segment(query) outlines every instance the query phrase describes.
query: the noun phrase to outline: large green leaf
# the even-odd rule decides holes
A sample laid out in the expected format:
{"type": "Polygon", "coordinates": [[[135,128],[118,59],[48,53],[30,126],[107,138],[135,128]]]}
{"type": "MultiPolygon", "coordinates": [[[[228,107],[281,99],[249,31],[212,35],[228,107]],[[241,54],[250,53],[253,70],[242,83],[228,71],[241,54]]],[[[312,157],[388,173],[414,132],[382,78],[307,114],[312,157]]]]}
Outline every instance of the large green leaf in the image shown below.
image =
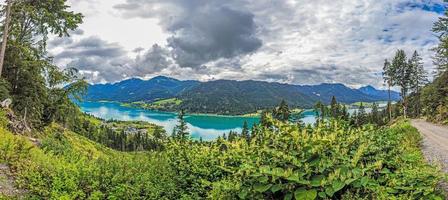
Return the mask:
{"type": "Polygon", "coordinates": [[[272,174],[276,176],[283,176],[284,172],[285,172],[283,168],[277,168],[279,167],[275,168],[272,170],[272,174]]]}
{"type": "Polygon", "coordinates": [[[345,185],[345,183],[339,180],[335,180],[337,181],[334,181],[332,185],[334,192],[336,192],[342,189],[345,185]]]}
{"type": "Polygon", "coordinates": [[[332,197],[334,194],[335,193],[332,187],[329,187],[325,189],[325,193],[330,197],[332,197]]]}
{"type": "Polygon", "coordinates": [[[309,184],[309,181],[305,180],[303,180],[303,178],[296,175],[293,175],[289,177],[288,176],[287,180],[297,182],[295,183],[305,184],[303,185],[309,184]]]}
{"type": "Polygon", "coordinates": [[[369,178],[367,177],[362,177],[361,180],[361,184],[362,186],[366,186],[369,181],[369,178]]]}
{"type": "Polygon", "coordinates": [[[285,195],[284,200],[291,200],[293,196],[292,193],[289,193],[285,195]]]}
{"type": "Polygon", "coordinates": [[[281,184],[277,184],[271,187],[271,191],[274,193],[282,189],[283,189],[283,185],[281,184]]]}
{"type": "Polygon", "coordinates": [[[313,189],[309,190],[303,189],[305,188],[299,188],[301,189],[297,189],[294,193],[294,196],[296,200],[312,200],[316,199],[317,195],[317,190],[313,189]]]}
{"type": "Polygon", "coordinates": [[[326,198],[327,196],[325,192],[319,192],[318,195],[320,198],[326,198]]]}
{"type": "Polygon", "coordinates": [[[263,183],[267,183],[269,180],[269,178],[265,176],[261,176],[263,177],[259,177],[257,180],[258,182],[263,183]]]}
{"type": "Polygon", "coordinates": [[[238,197],[241,199],[246,199],[246,198],[248,194],[247,190],[242,190],[238,193],[238,197]]]}
{"type": "Polygon", "coordinates": [[[254,190],[261,193],[265,192],[271,188],[272,186],[272,184],[258,184],[254,185],[254,190]]]}
{"type": "Polygon", "coordinates": [[[320,186],[322,181],[325,177],[322,175],[315,175],[317,176],[313,176],[311,182],[311,186],[316,187],[320,186]]]}

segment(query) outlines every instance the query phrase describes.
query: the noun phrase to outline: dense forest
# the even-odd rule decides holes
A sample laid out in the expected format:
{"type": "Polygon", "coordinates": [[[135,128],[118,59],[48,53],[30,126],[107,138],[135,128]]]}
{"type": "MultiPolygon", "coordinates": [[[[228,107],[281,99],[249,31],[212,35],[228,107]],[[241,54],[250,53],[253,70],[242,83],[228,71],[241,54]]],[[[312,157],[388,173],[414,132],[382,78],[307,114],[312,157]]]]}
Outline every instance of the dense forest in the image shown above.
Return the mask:
{"type": "MultiPolygon", "coordinates": [[[[46,50],[46,44],[50,34],[65,38],[82,23],[83,15],[70,11],[65,0],[48,0],[42,1],[8,1],[2,12],[6,21],[1,26],[5,54],[0,63],[0,99],[10,99],[2,102],[0,112],[0,166],[6,166],[18,191],[11,196],[0,194],[1,199],[228,199],[445,199],[444,193],[437,185],[447,176],[436,167],[426,162],[420,149],[421,136],[406,118],[422,116],[446,124],[448,117],[448,75],[447,68],[448,16],[443,17],[434,26],[434,31],[439,34],[440,44],[435,50],[436,54],[435,60],[439,70],[433,81],[428,83],[417,51],[409,59],[403,50],[398,50],[393,58],[384,62],[384,81],[391,87],[401,88],[402,100],[394,104],[390,100],[386,109],[381,110],[373,103],[372,112],[367,113],[362,102],[356,114],[350,115],[345,106],[334,97],[329,100],[331,104],[317,102],[314,107],[318,120],[315,124],[306,125],[291,115],[291,107],[298,106],[288,101],[301,96],[292,96],[280,98],[262,113],[260,123],[251,127],[244,125],[242,133],[232,132],[213,141],[192,140],[182,110],[178,116],[178,123],[170,136],[158,126],[143,122],[105,121],[82,113],[72,101],[81,97],[87,85],[76,69],[61,69],[54,65],[46,50]]],[[[283,90],[280,84],[273,92],[283,90]]]]}
{"type": "MultiPolygon", "coordinates": [[[[371,86],[367,86],[357,89],[350,88],[342,84],[332,83],[325,83],[317,85],[297,85],[281,83],[249,80],[242,81],[232,80],[215,80],[203,82],[195,81],[184,81],[162,76],[157,76],[148,80],[144,80],[135,78],[125,80],[115,83],[89,85],[86,94],[83,98],[88,101],[107,101],[120,102],[128,106],[132,106],[161,111],[172,111],[176,112],[184,110],[190,113],[207,113],[227,115],[238,115],[258,112],[264,109],[270,109],[283,100],[287,101],[291,107],[302,108],[311,108],[316,101],[320,101],[329,105],[332,96],[336,96],[341,103],[351,104],[357,102],[366,102],[387,101],[389,97],[388,91],[382,90],[378,90],[371,86]]],[[[400,100],[399,93],[395,91],[390,91],[390,100],[395,101],[400,100]]]]}

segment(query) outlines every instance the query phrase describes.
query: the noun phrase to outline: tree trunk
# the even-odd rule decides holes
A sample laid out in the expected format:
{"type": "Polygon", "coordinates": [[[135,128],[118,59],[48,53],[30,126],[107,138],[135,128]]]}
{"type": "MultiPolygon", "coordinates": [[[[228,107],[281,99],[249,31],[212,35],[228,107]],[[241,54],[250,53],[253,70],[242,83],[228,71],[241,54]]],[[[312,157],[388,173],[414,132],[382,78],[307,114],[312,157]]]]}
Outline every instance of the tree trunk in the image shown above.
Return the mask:
{"type": "Polygon", "coordinates": [[[1,77],[3,66],[6,49],[6,47],[8,36],[9,29],[10,15],[11,6],[12,2],[11,1],[13,0],[7,0],[7,4],[5,20],[4,27],[3,35],[3,39],[1,48],[0,53],[0,77],[1,77]]]}
{"type": "Polygon", "coordinates": [[[416,95],[417,95],[416,99],[417,97],[417,108],[416,110],[417,118],[421,117],[420,116],[420,106],[421,108],[420,101],[421,101],[420,96],[420,92],[419,83],[417,79],[416,95]]]}
{"type": "Polygon", "coordinates": [[[391,95],[390,82],[388,82],[388,106],[389,116],[389,120],[392,120],[392,114],[391,99],[391,95]]]}
{"type": "Polygon", "coordinates": [[[405,120],[407,117],[407,104],[406,95],[404,95],[403,98],[403,113],[405,120]]]}
{"type": "Polygon", "coordinates": [[[403,113],[405,120],[407,117],[407,103],[406,98],[407,90],[402,86],[401,92],[402,102],[403,109],[403,113]]]}

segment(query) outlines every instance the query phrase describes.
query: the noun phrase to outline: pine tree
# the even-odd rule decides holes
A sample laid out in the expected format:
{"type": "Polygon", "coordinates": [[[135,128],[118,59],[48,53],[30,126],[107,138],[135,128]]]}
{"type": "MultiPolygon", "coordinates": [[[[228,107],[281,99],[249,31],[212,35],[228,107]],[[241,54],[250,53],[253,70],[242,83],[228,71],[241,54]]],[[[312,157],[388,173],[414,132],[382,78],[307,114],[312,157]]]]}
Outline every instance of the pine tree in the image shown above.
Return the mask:
{"type": "Polygon", "coordinates": [[[378,124],[380,124],[380,118],[379,114],[378,105],[375,103],[373,103],[372,108],[372,110],[370,114],[371,118],[371,120],[370,118],[371,123],[378,124]]]}
{"type": "Polygon", "coordinates": [[[349,120],[350,115],[349,114],[347,107],[344,105],[343,105],[341,113],[342,119],[347,120],[349,120]]]}
{"type": "Polygon", "coordinates": [[[359,107],[358,109],[358,113],[357,118],[358,116],[358,121],[357,125],[360,126],[367,123],[367,115],[365,109],[365,108],[362,102],[361,102],[359,107]]]}
{"type": "Polygon", "coordinates": [[[435,23],[434,24],[432,31],[438,34],[439,42],[438,46],[434,48],[435,54],[433,62],[437,67],[437,72],[438,72],[437,76],[441,75],[448,70],[448,12],[445,12],[444,16],[439,18],[439,20],[435,23]]]}
{"type": "Polygon", "coordinates": [[[331,116],[334,118],[338,118],[340,115],[340,106],[337,101],[335,96],[332,96],[330,107],[331,112],[331,116]]]}
{"type": "Polygon", "coordinates": [[[281,121],[285,122],[289,120],[290,115],[290,111],[288,106],[286,102],[287,101],[282,100],[279,105],[278,107],[274,108],[273,113],[274,118],[281,121]]]}
{"type": "Polygon", "coordinates": [[[391,66],[390,66],[393,73],[391,74],[392,76],[392,86],[399,86],[401,89],[401,94],[403,103],[402,104],[404,117],[406,118],[407,114],[407,95],[410,89],[412,82],[411,75],[412,77],[412,67],[407,61],[406,55],[404,51],[402,50],[397,50],[395,57],[393,59],[391,66]]]}
{"type": "Polygon", "coordinates": [[[178,114],[177,119],[178,117],[178,123],[175,128],[175,134],[176,138],[182,141],[184,141],[188,139],[189,133],[187,129],[188,129],[187,124],[184,118],[185,116],[185,114],[183,110],[181,110],[178,114]]]}
{"type": "Polygon", "coordinates": [[[243,138],[248,142],[250,141],[250,137],[248,128],[248,124],[247,121],[244,121],[241,133],[242,138],[243,138]]]}
{"type": "MultiPolygon", "coordinates": [[[[391,103],[391,89],[393,78],[394,70],[391,66],[390,62],[386,59],[384,63],[383,70],[383,78],[388,87],[388,105],[392,104],[391,103]]],[[[391,120],[392,116],[392,111],[390,106],[388,106],[389,120],[391,120]]]]}
{"type": "Polygon", "coordinates": [[[418,51],[414,51],[412,58],[409,60],[409,64],[412,68],[411,82],[410,89],[415,93],[414,98],[416,98],[414,103],[416,104],[415,106],[416,116],[420,116],[421,105],[420,94],[421,88],[427,83],[428,83],[427,73],[424,69],[422,61],[422,59],[417,52],[418,51]]]}

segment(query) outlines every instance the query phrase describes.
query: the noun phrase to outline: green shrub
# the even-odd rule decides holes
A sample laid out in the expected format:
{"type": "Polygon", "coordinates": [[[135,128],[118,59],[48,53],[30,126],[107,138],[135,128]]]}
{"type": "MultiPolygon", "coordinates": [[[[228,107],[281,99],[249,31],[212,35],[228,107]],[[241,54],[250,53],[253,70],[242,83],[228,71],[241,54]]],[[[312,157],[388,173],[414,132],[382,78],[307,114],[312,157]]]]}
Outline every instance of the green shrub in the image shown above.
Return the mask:
{"type": "Polygon", "coordinates": [[[209,143],[181,142],[170,141],[162,152],[140,152],[130,153],[118,152],[99,145],[73,133],[56,129],[47,129],[41,148],[34,146],[24,138],[0,129],[0,161],[7,162],[16,172],[17,184],[28,191],[31,198],[58,199],[240,199],[385,199],[393,197],[397,199],[442,199],[441,194],[436,188],[443,175],[436,169],[425,162],[419,148],[420,135],[408,122],[401,120],[390,128],[379,129],[369,126],[354,128],[342,122],[334,121],[311,128],[304,129],[272,120],[273,127],[260,127],[249,143],[244,139],[237,139],[232,142],[221,140],[209,143]]]}

